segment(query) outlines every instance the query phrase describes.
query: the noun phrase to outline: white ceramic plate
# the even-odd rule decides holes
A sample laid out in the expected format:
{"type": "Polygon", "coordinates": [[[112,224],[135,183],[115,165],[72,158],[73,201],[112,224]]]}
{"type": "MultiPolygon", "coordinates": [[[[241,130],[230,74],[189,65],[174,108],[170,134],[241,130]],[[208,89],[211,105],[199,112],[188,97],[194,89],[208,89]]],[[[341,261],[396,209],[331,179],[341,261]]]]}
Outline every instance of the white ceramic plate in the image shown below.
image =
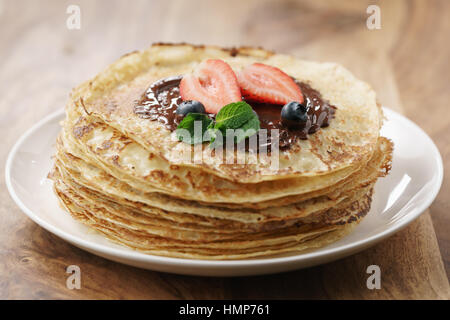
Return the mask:
{"type": "Polygon", "coordinates": [[[382,135],[392,139],[395,145],[392,170],[390,174],[377,182],[371,210],[365,218],[350,235],[328,246],[312,252],[273,258],[240,260],[236,261],[212,261],[171,258],[148,255],[114,244],[71,218],[69,214],[60,208],[51,187],[51,182],[46,177],[52,165],[51,155],[54,151],[54,143],[60,128],[58,123],[65,116],[62,110],[42,120],[21,137],[12,150],[7,161],[6,170],[6,181],[9,192],[16,203],[30,218],[42,227],[76,246],[108,259],[142,268],[173,273],[210,276],[233,276],[267,274],[303,268],[324,263],[350,255],[362,250],[397,232],[418,217],[432,203],[440,188],[443,177],[443,169],[442,160],[438,150],[430,138],[415,124],[401,115],[384,107],[387,120],[382,129],[382,135]]]}

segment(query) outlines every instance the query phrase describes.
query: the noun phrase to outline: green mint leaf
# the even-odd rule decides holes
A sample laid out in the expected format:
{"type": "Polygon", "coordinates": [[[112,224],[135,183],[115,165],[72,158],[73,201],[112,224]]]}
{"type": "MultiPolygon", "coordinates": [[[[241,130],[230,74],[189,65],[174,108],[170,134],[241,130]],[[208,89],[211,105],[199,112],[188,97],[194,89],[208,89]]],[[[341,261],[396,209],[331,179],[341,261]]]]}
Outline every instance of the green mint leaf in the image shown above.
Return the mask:
{"type": "MultiPolygon", "coordinates": [[[[232,103],[225,106],[220,110],[216,117],[216,122],[212,129],[216,130],[220,130],[225,140],[227,129],[234,129],[235,142],[238,143],[259,131],[260,127],[260,122],[258,117],[251,107],[246,102],[242,101],[240,102],[232,103]]],[[[210,142],[215,142],[214,134],[210,142]]],[[[220,142],[216,143],[220,145],[220,142]]]]}
{"type": "Polygon", "coordinates": [[[176,133],[178,140],[186,143],[193,144],[198,144],[204,142],[204,135],[206,131],[213,122],[206,114],[198,113],[188,113],[183,119],[180,123],[177,128],[176,133]]]}
{"type": "Polygon", "coordinates": [[[240,128],[235,131],[235,140],[237,144],[246,138],[251,136],[255,134],[259,131],[260,127],[260,122],[257,116],[255,115],[240,128]]]}
{"type": "Polygon", "coordinates": [[[231,103],[221,108],[216,117],[216,123],[214,128],[223,131],[227,129],[237,129],[241,127],[248,121],[257,115],[255,115],[250,105],[243,101],[231,103]]]}

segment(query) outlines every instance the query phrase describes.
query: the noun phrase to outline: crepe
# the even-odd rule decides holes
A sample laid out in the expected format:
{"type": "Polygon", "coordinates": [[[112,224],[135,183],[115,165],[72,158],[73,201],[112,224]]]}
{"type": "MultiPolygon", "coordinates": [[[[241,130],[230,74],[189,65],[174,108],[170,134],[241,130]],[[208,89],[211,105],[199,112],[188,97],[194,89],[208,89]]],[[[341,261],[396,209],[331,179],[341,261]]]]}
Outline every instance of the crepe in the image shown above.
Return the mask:
{"type": "Polygon", "coordinates": [[[198,167],[222,178],[245,183],[256,183],[265,180],[277,180],[281,178],[306,176],[313,177],[352,166],[371,154],[378,138],[382,117],[380,109],[377,105],[375,92],[365,83],[357,79],[348,71],[339,65],[331,63],[321,63],[299,60],[291,56],[276,54],[259,49],[236,49],[232,51],[210,46],[174,45],[157,44],[142,52],[135,52],[123,57],[92,79],[82,84],[72,92],[72,99],[76,108],[96,116],[106,123],[130,137],[149,151],[161,157],[165,162],[184,166],[198,167]],[[202,163],[198,165],[186,160],[186,154],[191,154],[191,146],[177,140],[161,123],[139,118],[134,112],[135,103],[151,83],[162,78],[187,73],[206,58],[224,59],[236,71],[255,61],[278,67],[287,72],[291,76],[310,85],[321,92],[323,97],[338,108],[336,116],[328,128],[321,130],[321,134],[311,136],[310,139],[297,141],[289,150],[281,151],[279,166],[274,168],[254,155],[248,154],[249,160],[245,165],[224,166],[221,160],[213,157],[207,147],[203,148],[202,163]],[[252,160],[256,164],[249,164],[252,160]]]}
{"type": "MultiPolygon", "coordinates": [[[[347,177],[353,173],[360,167],[366,164],[369,159],[364,156],[357,165],[333,172],[312,177],[305,177],[282,179],[266,181],[256,184],[240,183],[227,180],[200,169],[177,165],[166,162],[153,153],[148,151],[135,141],[125,136],[118,131],[95,118],[87,116],[78,116],[75,113],[73,121],[69,116],[65,122],[64,132],[62,138],[72,153],[89,162],[97,164],[110,174],[121,180],[125,181],[137,189],[162,192],[183,198],[209,202],[216,202],[239,203],[249,201],[256,202],[309,192],[329,186],[347,177]]],[[[371,148],[375,148],[376,144],[371,148]]]]}
{"type": "Polygon", "coordinates": [[[53,169],[49,176],[54,182],[54,190],[63,208],[74,218],[115,242],[148,254],[195,259],[244,259],[312,250],[333,242],[349,233],[369,211],[375,182],[390,171],[393,146],[389,140],[379,135],[383,115],[369,86],[336,64],[302,61],[290,56],[276,54],[260,49],[245,48],[230,50],[206,46],[156,44],[143,51],[124,56],[92,79],[75,88],[66,107],[66,117],[56,143],[53,169]],[[232,151],[248,161],[244,164],[225,164],[212,154],[206,144],[200,146],[203,158],[201,163],[195,163],[185,156],[194,147],[176,139],[173,132],[159,122],[141,118],[134,113],[134,106],[151,83],[162,78],[190,72],[198,63],[207,58],[222,58],[236,71],[255,61],[279,67],[296,79],[310,85],[337,108],[334,119],[325,127],[275,154],[279,167],[271,166],[267,159],[249,151],[232,151]]]}
{"type": "Polygon", "coordinates": [[[93,189],[102,194],[106,194],[112,198],[125,197],[140,203],[141,208],[144,204],[164,210],[168,210],[183,213],[193,213],[205,216],[225,218],[240,221],[265,221],[267,217],[283,219],[297,215],[301,215],[316,208],[336,205],[352,192],[375,182],[378,177],[386,174],[386,168],[390,161],[390,142],[382,137],[377,151],[373,158],[359,172],[348,181],[344,181],[329,188],[329,194],[324,193],[328,190],[310,193],[302,197],[295,196],[289,200],[285,199],[281,202],[267,201],[265,208],[248,208],[244,205],[239,207],[213,203],[202,203],[198,201],[185,201],[156,192],[147,192],[143,193],[116,179],[100,169],[81,160],[70,154],[57,154],[58,161],[57,166],[66,172],[67,178],[71,177],[80,184],[88,188],[93,189]]]}
{"type": "Polygon", "coordinates": [[[226,254],[231,259],[263,255],[267,254],[266,250],[260,250],[263,248],[271,250],[271,254],[290,251],[299,251],[318,245],[315,241],[309,244],[305,244],[321,235],[332,233],[341,235],[340,231],[349,229],[347,225],[354,225],[366,214],[370,205],[370,196],[371,190],[358,200],[346,207],[333,209],[334,215],[344,216],[330,223],[305,223],[287,227],[275,232],[254,232],[250,234],[237,233],[233,235],[227,234],[223,235],[206,232],[202,233],[198,231],[192,232],[188,230],[174,230],[164,227],[152,226],[148,224],[131,223],[126,218],[119,224],[120,218],[110,214],[104,214],[103,209],[93,204],[87,205],[81,197],[68,190],[55,185],[56,191],[59,195],[63,206],[74,216],[106,235],[107,237],[141,250],[172,250],[176,248],[176,252],[167,251],[166,255],[175,257],[187,252],[195,254],[197,258],[205,258],[204,254],[211,259],[221,259],[226,254]]]}

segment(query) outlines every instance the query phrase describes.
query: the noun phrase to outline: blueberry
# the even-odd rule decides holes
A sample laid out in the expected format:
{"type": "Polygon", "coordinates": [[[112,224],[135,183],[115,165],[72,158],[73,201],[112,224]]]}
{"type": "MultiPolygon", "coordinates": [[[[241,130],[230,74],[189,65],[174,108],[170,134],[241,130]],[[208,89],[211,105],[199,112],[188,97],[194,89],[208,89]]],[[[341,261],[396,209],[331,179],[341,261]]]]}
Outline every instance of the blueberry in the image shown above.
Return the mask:
{"type": "Polygon", "coordinates": [[[304,105],[294,101],[293,101],[284,105],[281,111],[281,119],[283,124],[288,127],[295,127],[299,128],[304,126],[308,119],[307,111],[307,107],[304,105]]]}
{"type": "Polygon", "coordinates": [[[206,113],[204,106],[201,102],[193,100],[187,100],[185,101],[184,101],[177,107],[176,114],[184,116],[188,114],[189,113],[206,113]]]}

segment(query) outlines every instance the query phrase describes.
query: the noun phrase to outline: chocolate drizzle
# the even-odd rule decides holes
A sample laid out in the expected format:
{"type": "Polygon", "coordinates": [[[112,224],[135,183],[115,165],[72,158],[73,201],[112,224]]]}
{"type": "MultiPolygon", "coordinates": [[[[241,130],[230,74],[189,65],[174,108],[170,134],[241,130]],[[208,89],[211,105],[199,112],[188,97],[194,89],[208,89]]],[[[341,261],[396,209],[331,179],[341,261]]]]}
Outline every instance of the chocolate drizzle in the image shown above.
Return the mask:
{"type": "MultiPolygon", "coordinates": [[[[261,129],[267,129],[267,143],[263,143],[270,149],[271,141],[271,129],[279,129],[279,149],[288,149],[298,139],[307,139],[309,134],[315,133],[322,127],[328,126],[331,118],[333,118],[336,108],[323,99],[320,93],[305,83],[295,80],[297,84],[300,88],[304,96],[307,109],[308,121],[298,129],[294,129],[288,128],[281,123],[281,105],[250,102],[249,103],[258,115],[261,129]]],[[[172,131],[176,129],[182,118],[176,114],[177,107],[182,101],[179,91],[179,86],[182,76],[176,76],[158,80],[149,87],[139,102],[135,105],[135,113],[142,118],[158,121],[165,125],[166,128],[172,131]]],[[[211,114],[209,115],[213,120],[215,115],[211,114]]]]}
{"type": "Polygon", "coordinates": [[[182,101],[179,90],[179,86],[182,76],[173,76],[175,77],[164,78],[153,83],[147,90],[139,102],[135,107],[134,112],[140,117],[145,119],[156,120],[164,124],[168,130],[174,131],[177,127],[182,118],[176,115],[176,111],[178,106],[182,101]]]}

